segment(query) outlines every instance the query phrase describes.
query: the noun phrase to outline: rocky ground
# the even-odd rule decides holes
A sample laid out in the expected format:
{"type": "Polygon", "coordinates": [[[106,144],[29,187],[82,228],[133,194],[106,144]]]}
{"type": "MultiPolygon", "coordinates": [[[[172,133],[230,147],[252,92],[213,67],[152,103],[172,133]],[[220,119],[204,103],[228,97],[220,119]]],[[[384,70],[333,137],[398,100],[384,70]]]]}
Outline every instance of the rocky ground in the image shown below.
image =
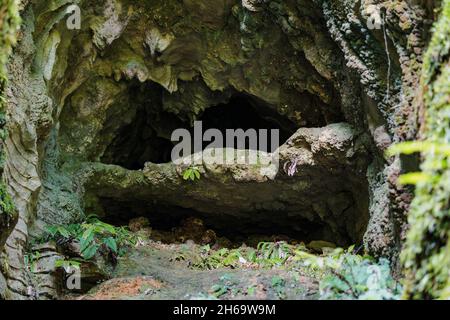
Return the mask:
{"type": "Polygon", "coordinates": [[[137,249],[120,259],[111,279],[94,288],[87,294],[79,296],[68,296],[67,299],[95,300],[114,299],[136,299],[140,300],[175,299],[222,299],[226,300],[255,299],[268,300],[285,299],[317,299],[318,283],[314,278],[302,275],[298,272],[285,270],[281,268],[269,270],[243,264],[239,269],[224,268],[213,270],[197,270],[190,265],[195,258],[193,252],[200,250],[197,245],[163,245],[156,243],[152,243],[137,249]]]}
{"type": "MultiPolygon", "coordinates": [[[[292,236],[308,242],[315,239],[331,241],[342,247],[361,242],[369,254],[399,264],[399,254],[409,228],[406,219],[412,197],[411,190],[398,183],[399,175],[418,168],[417,158],[384,155],[391,144],[417,138],[423,109],[419,87],[424,50],[428,45],[435,1],[365,0],[313,0],[214,0],[194,1],[156,0],[135,2],[126,0],[77,1],[82,17],[81,30],[67,29],[67,0],[49,2],[20,0],[21,31],[8,67],[9,82],[2,94],[6,100],[7,133],[1,147],[6,160],[0,166],[5,185],[0,194],[10,194],[13,200],[9,215],[0,218],[0,296],[12,299],[59,299],[54,262],[61,258],[60,243],[34,243],[50,227],[80,223],[93,213],[114,226],[125,224],[132,218],[144,216],[162,227],[173,227],[173,222],[189,216],[200,217],[219,233],[265,232],[292,236]],[[188,168],[175,165],[168,156],[173,147],[170,134],[176,129],[192,130],[194,121],[205,121],[205,127],[217,128],[217,106],[226,119],[241,119],[248,128],[263,129],[280,128],[282,135],[279,173],[257,167],[199,165],[200,180],[193,183],[182,178],[188,168]],[[374,13],[379,23],[379,28],[373,27],[374,13]],[[37,275],[29,265],[37,264],[37,275]]],[[[221,299],[246,294],[254,276],[269,297],[283,296],[271,287],[282,288],[286,298],[307,298],[310,287],[289,270],[247,267],[235,269],[194,268],[185,260],[168,263],[178,251],[201,251],[206,244],[214,245],[214,234],[204,232],[194,248],[185,243],[193,237],[164,241],[164,234],[118,258],[115,269],[102,274],[102,280],[113,279],[94,289],[100,295],[124,287],[124,293],[137,297],[141,286],[161,287],[159,292],[145,297],[176,297],[187,292],[193,297],[217,295],[226,289],[221,299]]],[[[448,46],[442,44],[441,56],[429,60],[430,81],[442,72],[433,66],[446,65],[448,46]]],[[[428,225],[414,237],[412,243],[428,238],[428,225]]],[[[221,121],[225,127],[236,129],[242,125],[221,121]]],[[[412,244],[411,261],[420,261],[412,244]]],[[[438,236],[436,243],[448,242],[438,236]]]]}
{"type": "MultiPolygon", "coordinates": [[[[129,227],[139,239],[134,247],[129,248],[123,256],[103,264],[96,258],[89,268],[83,261],[82,267],[82,287],[85,292],[76,294],[68,293],[64,299],[96,300],[115,299],[190,299],[222,299],[226,300],[241,299],[302,299],[316,299],[318,295],[318,278],[307,267],[303,270],[291,264],[293,257],[288,255],[288,244],[284,241],[273,241],[282,238],[294,244],[297,242],[284,236],[272,237],[264,250],[258,243],[264,236],[252,236],[239,244],[222,237],[217,237],[214,231],[206,228],[200,219],[190,218],[184,221],[179,227],[169,231],[152,231],[146,218],[138,218],[130,221],[129,227]],[[257,260],[256,255],[266,251],[262,260],[257,260]]],[[[330,243],[312,242],[308,246],[311,250],[322,251],[321,246],[334,246],[330,243]]],[[[73,255],[70,251],[74,246],[64,245],[65,254],[73,255]]]]}

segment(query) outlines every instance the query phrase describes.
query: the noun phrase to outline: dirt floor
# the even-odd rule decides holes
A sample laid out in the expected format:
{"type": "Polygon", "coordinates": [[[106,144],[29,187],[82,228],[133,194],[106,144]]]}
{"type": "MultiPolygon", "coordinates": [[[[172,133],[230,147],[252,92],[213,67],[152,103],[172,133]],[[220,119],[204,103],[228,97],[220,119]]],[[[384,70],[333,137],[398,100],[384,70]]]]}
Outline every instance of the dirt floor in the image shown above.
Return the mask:
{"type": "Polygon", "coordinates": [[[221,299],[225,300],[242,299],[262,300],[291,299],[316,299],[318,292],[318,283],[313,277],[305,276],[296,271],[288,270],[281,267],[277,269],[260,269],[243,261],[242,266],[236,269],[228,268],[209,270],[196,270],[192,265],[197,256],[196,252],[201,247],[194,244],[177,244],[167,245],[156,242],[149,242],[144,245],[132,250],[126,255],[120,258],[111,279],[97,286],[87,294],[75,297],[66,297],[70,299],[91,300],[130,299],[139,300],[178,299],[221,299]]]}

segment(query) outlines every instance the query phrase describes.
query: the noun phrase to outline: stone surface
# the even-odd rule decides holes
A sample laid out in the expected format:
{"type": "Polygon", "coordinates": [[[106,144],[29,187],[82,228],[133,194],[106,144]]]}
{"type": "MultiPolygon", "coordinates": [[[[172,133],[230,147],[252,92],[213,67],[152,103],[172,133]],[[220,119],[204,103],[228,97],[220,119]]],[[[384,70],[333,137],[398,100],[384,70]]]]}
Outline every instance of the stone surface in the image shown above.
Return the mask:
{"type": "Polygon", "coordinates": [[[173,261],[173,257],[180,255],[181,250],[186,256],[193,250],[182,246],[149,245],[135,250],[132,254],[128,255],[121,259],[114,273],[114,278],[96,287],[87,294],[82,296],[68,296],[67,299],[96,300],[114,299],[151,300],[181,299],[183,300],[214,299],[212,292],[214,285],[228,286],[225,292],[219,298],[223,300],[269,300],[286,299],[307,300],[316,299],[318,294],[318,282],[313,278],[284,270],[252,270],[252,268],[245,268],[241,270],[222,269],[212,270],[194,270],[186,265],[186,261],[173,261]],[[283,285],[282,296],[274,283],[277,278],[282,279],[283,285]]]}
{"type": "Polygon", "coordinates": [[[0,273],[0,300],[6,299],[7,297],[7,284],[6,280],[1,272],[0,273]]]}
{"type": "Polygon", "coordinates": [[[145,214],[153,224],[168,216],[177,219],[176,210],[180,211],[192,209],[195,214],[204,218],[210,225],[222,230],[231,229],[230,232],[264,233],[264,228],[274,229],[278,232],[308,239],[324,239],[342,244],[360,241],[367,223],[367,197],[360,196],[366,187],[363,181],[358,181],[359,175],[366,170],[364,160],[359,159],[363,150],[357,149],[358,142],[351,127],[346,124],[335,124],[319,129],[301,129],[280,148],[278,162],[274,155],[265,155],[271,160],[267,165],[233,164],[229,165],[213,163],[204,158],[203,163],[199,168],[201,179],[193,184],[183,179],[184,165],[148,163],[142,171],[132,171],[116,166],[100,164],[86,164],[84,176],[86,176],[86,192],[100,198],[107,215],[111,218],[115,215],[124,219],[128,213],[145,214]],[[297,161],[297,170],[294,177],[288,177],[281,167],[295,157],[297,161]],[[233,226],[234,218],[239,218],[242,226],[233,226]],[[273,221],[273,214],[277,214],[277,219],[273,221]]]}
{"type": "Polygon", "coordinates": [[[211,217],[218,212],[260,223],[281,211],[280,227],[315,230],[326,240],[343,243],[360,240],[365,232],[364,243],[371,254],[396,257],[404,237],[405,215],[409,205],[408,191],[397,185],[396,180],[404,165],[400,159],[385,159],[382,152],[389,143],[415,138],[416,129],[418,73],[428,33],[426,5],[422,2],[394,1],[256,1],[213,0],[198,2],[164,0],[132,2],[123,0],[79,1],[83,15],[82,30],[67,30],[64,11],[66,0],[23,4],[24,23],[19,44],[9,66],[7,158],[4,175],[20,216],[16,227],[6,243],[5,250],[12,266],[5,275],[15,298],[29,298],[30,280],[21,266],[29,237],[37,237],[48,224],[67,224],[93,212],[112,217],[116,215],[107,205],[123,201],[138,211],[155,200],[211,217]],[[185,183],[181,176],[185,168],[149,160],[162,156],[154,150],[162,150],[173,129],[190,126],[213,106],[226,105],[236,96],[243,97],[256,108],[257,117],[270,118],[296,134],[280,149],[282,167],[295,176],[269,169],[264,172],[246,167],[202,166],[203,179],[194,184],[185,183]],[[386,10],[386,29],[372,30],[367,25],[367,7],[374,4],[386,10]],[[305,222],[324,226],[318,229],[306,226],[305,222]],[[142,170],[130,170],[137,162],[142,170]]]}

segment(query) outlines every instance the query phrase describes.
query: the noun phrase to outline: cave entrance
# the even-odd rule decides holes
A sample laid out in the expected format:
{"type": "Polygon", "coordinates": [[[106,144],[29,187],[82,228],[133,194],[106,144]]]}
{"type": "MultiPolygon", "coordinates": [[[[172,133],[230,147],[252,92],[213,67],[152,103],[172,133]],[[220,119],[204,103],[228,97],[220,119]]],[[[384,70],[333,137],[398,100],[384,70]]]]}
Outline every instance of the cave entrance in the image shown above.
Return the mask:
{"type": "MultiPolygon", "coordinates": [[[[89,212],[98,213],[106,222],[121,226],[128,225],[131,220],[141,217],[148,218],[153,229],[167,233],[182,228],[188,219],[200,219],[205,229],[211,229],[220,237],[224,237],[235,243],[246,242],[249,237],[258,237],[261,241],[273,239],[288,239],[302,241],[324,240],[342,246],[360,242],[368,220],[368,207],[367,182],[363,176],[354,174],[354,168],[349,168],[358,159],[347,159],[351,164],[338,162],[320,166],[306,166],[294,177],[283,174],[283,170],[292,158],[283,158],[278,176],[273,180],[254,179],[253,171],[243,170],[238,178],[225,171],[207,174],[193,184],[188,181],[172,182],[168,179],[168,185],[152,187],[153,182],[115,190],[91,190],[97,201],[87,204],[89,212]],[[223,173],[223,179],[216,177],[223,173]],[[158,187],[165,191],[160,193],[158,187]]],[[[171,161],[172,150],[178,142],[171,142],[172,131],[185,128],[194,137],[194,120],[202,122],[202,132],[212,129],[218,129],[226,139],[228,129],[279,130],[280,146],[297,132],[298,125],[287,116],[280,114],[276,108],[256,97],[245,93],[229,92],[216,101],[225,101],[211,105],[193,119],[187,114],[168,113],[167,94],[162,87],[154,86],[149,87],[138,84],[130,88],[130,93],[136,113],[129,124],[117,130],[102,159],[103,163],[118,165],[130,170],[139,170],[145,167],[157,167],[163,178],[173,173],[171,161]],[[162,166],[144,165],[148,162],[162,166]]],[[[318,120],[318,126],[308,123],[305,128],[323,129],[329,124],[318,120]]],[[[327,135],[333,130],[343,130],[341,126],[327,129],[327,135]]],[[[203,142],[203,150],[211,143],[203,142]]],[[[247,142],[246,149],[250,147],[247,142]]]]}
{"type": "MultiPolygon", "coordinates": [[[[102,159],[103,163],[119,165],[130,170],[141,170],[147,162],[159,164],[171,162],[171,152],[176,143],[171,141],[171,133],[177,129],[187,129],[194,137],[194,127],[187,122],[174,115],[162,110],[162,101],[153,98],[151,102],[139,100],[135,117],[132,123],[122,128],[106,151],[102,159]]],[[[244,130],[253,129],[257,132],[261,129],[268,129],[267,146],[271,146],[271,139],[270,130],[279,129],[279,145],[284,144],[296,131],[296,125],[287,118],[281,115],[267,103],[250,95],[240,93],[232,95],[228,102],[209,107],[197,119],[202,122],[203,132],[209,129],[218,129],[225,139],[227,129],[235,130],[240,129],[244,130]]],[[[245,149],[250,149],[249,141],[245,141],[245,149]]],[[[203,142],[203,150],[211,143],[203,142]]],[[[276,150],[261,150],[272,152],[276,150]]]]}
{"type": "Polygon", "coordinates": [[[192,208],[185,208],[159,202],[125,201],[109,198],[99,198],[102,207],[108,214],[102,219],[106,222],[118,226],[127,226],[142,218],[148,219],[150,225],[154,232],[152,239],[168,244],[190,240],[202,245],[202,236],[208,231],[213,231],[217,239],[221,238],[233,245],[239,246],[243,243],[254,246],[261,242],[270,241],[305,242],[321,240],[341,246],[350,245],[360,241],[344,233],[338,234],[331,230],[327,224],[309,220],[300,216],[293,217],[287,212],[281,212],[261,211],[257,213],[240,213],[236,215],[221,213],[212,214],[198,211],[192,208]],[[192,221],[196,222],[192,231],[192,221]],[[276,213],[276,221],[273,220],[276,213]]]}
{"type": "MultiPolygon", "coordinates": [[[[295,132],[297,129],[294,123],[280,114],[263,101],[249,95],[243,94],[233,95],[227,103],[211,107],[205,110],[199,119],[202,123],[204,132],[209,129],[219,129],[223,136],[226,137],[226,130],[231,129],[235,130],[240,129],[246,131],[253,128],[257,131],[261,129],[274,130],[279,130],[280,145],[284,144],[295,132]]],[[[250,142],[246,141],[244,149],[251,149],[250,142]]],[[[267,146],[272,146],[270,133],[267,142],[267,146]]],[[[207,148],[208,142],[204,142],[203,149],[207,148]]],[[[265,151],[273,152],[276,150],[260,150],[265,151]]]]}

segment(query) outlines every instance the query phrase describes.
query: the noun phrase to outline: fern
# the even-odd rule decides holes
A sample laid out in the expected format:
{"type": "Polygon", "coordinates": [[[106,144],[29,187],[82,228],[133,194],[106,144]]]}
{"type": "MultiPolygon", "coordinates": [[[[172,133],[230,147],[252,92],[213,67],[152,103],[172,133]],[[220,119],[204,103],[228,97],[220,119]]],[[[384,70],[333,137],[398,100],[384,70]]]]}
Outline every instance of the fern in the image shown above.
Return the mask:
{"type": "Polygon", "coordinates": [[[183,179],[186,181],[191,180],[189,181],[194,181],[202,179],[201,178],[200,169],[197,167],[188,167],[183,173],[183,179]]]}
{"type": "Polygon", "coordinates": [[[60,242],[71,240],[77,240],[80,244],[80,249],[82,257],[87,260],[92,259],[102,247],[106,248],[115,255],[123,255],[127,247],[135,246],[139,239],[124,227],[116,227],[106,223],[102,222],[95,216],[89,216],[86,221],[80,224],[73,224],[66,226],[51,226],[47,227],[45,240],[54,240],[60,242]]]}

